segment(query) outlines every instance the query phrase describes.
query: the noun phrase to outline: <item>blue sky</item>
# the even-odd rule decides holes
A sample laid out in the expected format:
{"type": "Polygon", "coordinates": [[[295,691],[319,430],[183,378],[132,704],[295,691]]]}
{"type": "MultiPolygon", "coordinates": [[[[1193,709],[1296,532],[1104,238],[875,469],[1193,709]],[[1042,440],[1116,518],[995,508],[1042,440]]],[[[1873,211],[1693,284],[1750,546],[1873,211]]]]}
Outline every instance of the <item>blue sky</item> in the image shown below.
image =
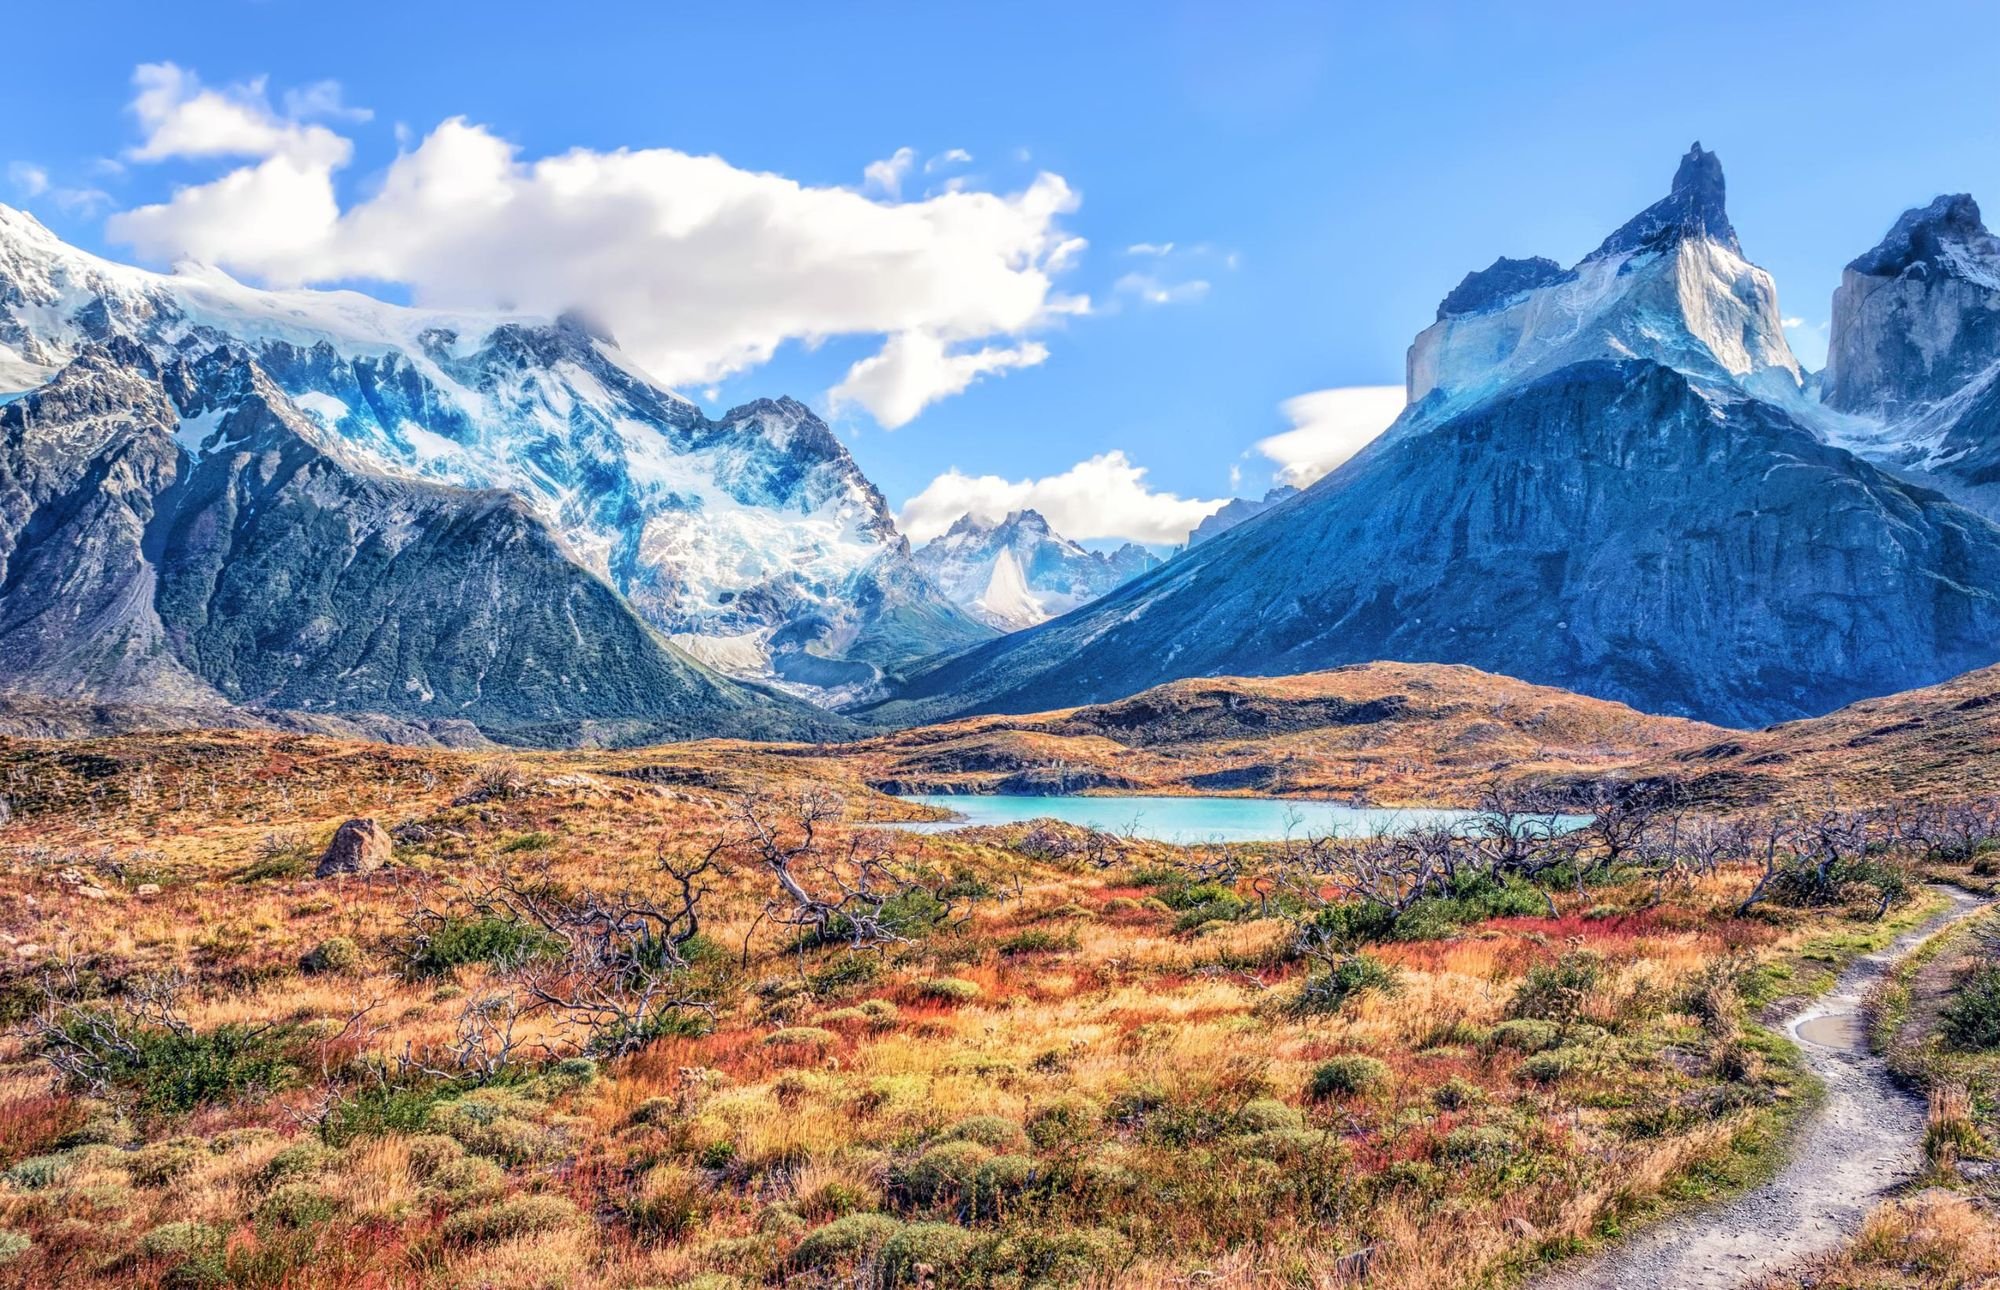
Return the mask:
{"type": "MultiPolygon", "coordinates": [[[[1664,189],[1679,154],[1697,138],[1724,158],[1734,219],[1749,257],[1773,271],[1802,356],[1813,364],[1840,265],[1875,242],[1900,210],[1951,190],[2000,201],[2000,115],[1991,108],[2000,19],[1980,4],[1684,6],[1560,5],[1054,5],[597,5],[352,3],[259,2],[37,6],[10,14],[9,74],[0,80],[0,199],[27,206],[72,242],[130,260],[106,220],[255,164],[263,156],[158,147],[159,160],[134,159],[149,129],[133,112],[135,68],[163,62],[238,102],[256,77],[272,120],[349,141],[331,182],[343,209],[368,201],[396,160],[453,117],[513,146],[522,165],[572,150],[671,149],[821,189],[851,187],[879,204],[929,201],[950,181],[1015,203],[1044,174],[1059,177],[1071,201],[1039,226],[1040,302],[991,304],[976,281],[939,304],[937,283],[881,273],[886,310],[946,329],[951,354],[989,354],[994,369],[888,431],[878,423],[889,396],[848,400],[834,418],[865,469],[898,506],[950,469],[1014,481],[1053,476],[1114,451],[1147,473],[1107,507],[1104,536],[1153,536],[1188,511],[1153,502],[1261,492],[1278,466],[1254,447],[1289,425],[1282,404],[1316,390],[1399,383],[1405,346],[1459,276],[1502,253],[1572,260],[1664,189]],[[895,196],[863,171],[910,148],[895,196]]],[[[769,359],[701,357],[706,376],[679,387],[721,405],[787,392],[816,405],[887,343],[883,328],[788,339],[787,323],[752,315],[742,324],[779,338],[769,359]]],[[[746,273],[773,269],[749,233],[689,287],[705,304],[726,291],[740,253],[746,273]]],[[[673,275],[643,242],[610,238],[635,275],[673,275]]],[[[1076,476],[1066,497],[1072,513],[1090,510],[1095,477],[1076,476]]],[[[365,256],[315,259],[346,280],[365,256]]],[[[520,232],[502,267],[542,251],[520,232]]],[[[481,281],[474,263],[447,286],[461,295],[481,281]]],[[[396,271],[421,277],[430,266],[406,252],[396,271]]],[[[823,290],[853,294],[834,264],[823,290]]]]}

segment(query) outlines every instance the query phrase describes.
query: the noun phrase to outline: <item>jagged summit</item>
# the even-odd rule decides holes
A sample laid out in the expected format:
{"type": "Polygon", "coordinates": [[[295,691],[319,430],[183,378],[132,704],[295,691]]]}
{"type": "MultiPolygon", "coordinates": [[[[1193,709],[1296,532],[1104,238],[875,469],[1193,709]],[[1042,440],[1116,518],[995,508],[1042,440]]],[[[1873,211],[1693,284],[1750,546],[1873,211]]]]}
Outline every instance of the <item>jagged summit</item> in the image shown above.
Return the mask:
{"type": "Polygon", "coordinates": [[[1718,155],[1704,150],[1697,140],[1679,163],[1668,196],[1645,209],[1608,237],[1585,261],[1641,250],[1659,249],[1686,236],[1702,237],[1741,255],[1741,248],[1726,210],[1726,184],[1718,155]]]}
{"type": "Polygon", "coordinates": [[[1406,420],[1431,421],[1454,414],[1512,384],[1583,360],[1644,358],[1670,367],[1715,388],[1782,398],[1797,394],[1804,377],[1786,339],[1770,275],[1746,260],[1726,214],[1720,161],[1697,143],[1680,163],[1670,194],[1627,222],[1591,254],[1566,271],[1550,259],[1500,259],[1487,269],[1466,276],[1441,304],[1436,321],[1417,336],[1408,353],[1406,420]]]}
{"type": "Polygon", "coordinates": [[[1978,205],[1970,194],[1942,194],[1924,207],[1907,210],[1878,245],[1849,263],[1848,269],[1872,277],[1893,277],[1919,265],[1928,270],[1941,269],[1956,276],[1993,277],[2000,269],[2000,242],[1984,225],[1978,205]]]}

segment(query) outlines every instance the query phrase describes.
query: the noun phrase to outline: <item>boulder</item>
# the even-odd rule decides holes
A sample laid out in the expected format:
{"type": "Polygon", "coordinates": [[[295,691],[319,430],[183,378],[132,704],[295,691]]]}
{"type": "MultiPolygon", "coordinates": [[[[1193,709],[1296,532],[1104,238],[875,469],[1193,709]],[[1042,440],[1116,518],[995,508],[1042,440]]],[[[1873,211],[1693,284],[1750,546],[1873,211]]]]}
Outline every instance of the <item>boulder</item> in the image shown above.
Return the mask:
{"type": "Polygon", "coordinates": [[[339,827],[317,865],[315,875],[320,878],[371,873],[387,864],[393,856],[393,843],[389,834],[372,818],[349,819],[339,827]]]}

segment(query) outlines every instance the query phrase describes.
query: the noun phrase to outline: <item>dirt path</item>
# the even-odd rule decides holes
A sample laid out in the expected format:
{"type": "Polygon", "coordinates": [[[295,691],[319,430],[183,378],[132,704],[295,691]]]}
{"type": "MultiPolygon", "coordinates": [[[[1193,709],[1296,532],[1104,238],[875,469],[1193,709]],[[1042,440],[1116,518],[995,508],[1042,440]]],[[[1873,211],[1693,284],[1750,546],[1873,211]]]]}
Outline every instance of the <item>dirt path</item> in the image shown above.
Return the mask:
{"type": "Polygon", "coordinates": [[[1982,898],[1948,888],[1951,906],[1878,952],[1859,959],[1840,975],[1832,991],[1795,1017],[1783,1029],[1800,1045],[1807,1068],[1825,1084],[1825,1100],[1796,1131],[1788,1160],[1774,1178],[1734,1199],[1680,1215],[1637,1233],[1599,1256],[1566,1266],[1532,1283],[1536,1290],[1730,1290],[1842,1243],[1886,1192],[1915,1174],[1925,1114],[1923,1103],[1891,1080],[1881,1061],[1868,1052],[1859,1012],[1867,994],[1895,963],[1935,932],[1984,906],[1982,898]]]}

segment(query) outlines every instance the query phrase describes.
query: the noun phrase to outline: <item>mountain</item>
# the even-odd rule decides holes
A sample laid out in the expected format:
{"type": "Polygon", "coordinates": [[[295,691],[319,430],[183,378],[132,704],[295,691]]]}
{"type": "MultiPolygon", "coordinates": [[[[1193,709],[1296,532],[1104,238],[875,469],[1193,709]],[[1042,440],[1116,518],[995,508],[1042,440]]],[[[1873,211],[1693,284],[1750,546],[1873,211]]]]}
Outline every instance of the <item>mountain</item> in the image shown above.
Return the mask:
{"type": "Polygon", "coordinates": [[[1697,144],[1681,162],[1668,197],[1635,217],[1574,266],[1506,260],[1463,281],[1409,351],[1409,408],[1389,431],[1294,500],[1200,545],[1079,612],[934,663],[875,714],[899,721],[1101,702],[1182,676],[1283,674],[1378,659],[1458,663],[1658,711],[1741,727],[1822,712],[1863,697],[1930,683],[2000,658],[2000,527],[1821,438],[1807,422],[1814,408],[1785,340],[1771,278],[1744,259],[1726,213],[1720,162],[1697,144]]]}
{"type": "Polygon", "coordinates": [[[359,467],[416,481],[511,494],[547,525],[570,557],[613,587],[639,616],[697,657],[741,677],[766,678],[826,701],[865,691],[884,667],[991,636],[918,575],[884,500],[824,423],[795,400],[759,400],[713,419],[650,378],[586,319],[465,315],[399,307],[351,292],[257,291],[206,268],[161,275],[109,263],[67,246],[26,214],[0,206],[0,392],[32,388],[90,345],[126,337],[164,366],[221,348],[255,363],[266,379],[359,467]]]}
{"type": "Polygon", "coordinates": [[[149,349],[118,335],[84,346],[40,386],[0,408],[0,694],[224,714],[242,709],[371,714],[529,743],[675,738],[754,729],[778,738],[840,734],[845,723],[799,701],[735,684],[667,645],[601,580],[576,564],[534,511],[510,492],[467,490],[379,472],[298,408],[255,363],[225,349],[161,364],[149,349]]]}
{"type": "Polygon", "coordinates": [[[1935,486],[1986,514],[2000,516],[2000,242],[1984,226],[1979,208],[1970,196],[1956,193],[1904,213],[1879,245],[1848,264],[1833,300],[1828,365],[1821,382],[1820,398],[1841,417],[1828,423],[1831,437],[1902,473],[1935,486]]]}
{"type": "Polygon", "coordinates": [[[1217,511],[1203,519],[1189,534],[1186,545],[1194,546],[1259,515],[1298,494],[1299,489],[1290,485],[1279,485],[1267,491],[1261,499],[1243,498],[1233,499],[1217,511]]]}
{"type": "Polygon", "coordinates": [[[1013,512],[994,523],[968,514],[915,553],[916,564],[953,602],[983,622],[1003,632],[1033,626],[1096,599],[1135,576],[1157,566],[1161,561],[1142,547],[1129,542],[1110,553],[1090,550],[1054,532],[1043,515],[1031,509],[1013,512]]]}

